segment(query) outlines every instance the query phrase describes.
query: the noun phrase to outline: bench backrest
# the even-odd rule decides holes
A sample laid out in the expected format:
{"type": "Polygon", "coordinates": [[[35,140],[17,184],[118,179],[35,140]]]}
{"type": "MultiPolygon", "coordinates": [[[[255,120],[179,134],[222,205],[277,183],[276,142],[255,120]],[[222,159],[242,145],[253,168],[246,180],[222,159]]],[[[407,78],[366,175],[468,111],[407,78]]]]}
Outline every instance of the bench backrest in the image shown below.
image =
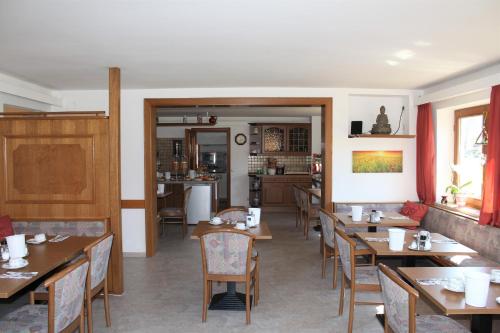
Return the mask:
{"type": "Polygon", "coordinates": [[[428,211],[421,223],[421,227],[429,231],[439,233],[445,236],[453,239],[475,250],[482,256],[495,262],[500,263],[500,228],[479,225],[476,221],[439,209],[430,206],[428,211]]]}
{"type": "Polygon", "coordinates": [[[88,221],[83,221],[12,221],[14,232],[17,234],[30,234],[32,235],[40,233],[44,233],[48,235],[63,235],[86,236],[96,236],[94,237],[102,236],[107,230],[107,220],[88,221]]]}

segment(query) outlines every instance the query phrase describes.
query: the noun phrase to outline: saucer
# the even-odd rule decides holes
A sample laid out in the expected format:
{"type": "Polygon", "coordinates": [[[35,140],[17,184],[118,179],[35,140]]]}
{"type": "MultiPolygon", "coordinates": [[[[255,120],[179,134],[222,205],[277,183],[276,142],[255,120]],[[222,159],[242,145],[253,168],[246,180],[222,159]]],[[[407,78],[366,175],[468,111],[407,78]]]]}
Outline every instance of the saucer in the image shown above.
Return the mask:
{"type": "Polygon", "coordinates": [[[38,245],[43,243],[46,242],[46,239],[42,241],[37,241],[34,238],[26,240],[26,243],[34,245],[38,245]]]}
{"type": "Polygon", "coordinates": [[[442,283],[443,288],[445,288],[447,290],[454,292],[461,293],[465,292],[465,288],[464,284],[461,288],[452,288],[451,285],[450,287],[446,281],[442,283]]]}
{"type": "Polygon", "coordinates": [[[249,227],[246,227],[242,229],[238,228],[235,226],[234,229],[244,231],[249,230],[249,227]]]}
{"type": "Polygon", "coordinates": [[[411,245],[407,247],[409,248],[408,249],[412,250],[413,251],[431,251],[431,249],[422,249],[418,250],[417,247],[412,247],[411,245]]]}
{"type": "Polygon", "coordinates": [[[2,268],[7,269],[19,269],[27,266],[28,265],[28,261],[24,259],[23,259],[19,262],[20,263],[14,266],[11,266],[10,262],[4,263],[2,266],[2,268]]]}

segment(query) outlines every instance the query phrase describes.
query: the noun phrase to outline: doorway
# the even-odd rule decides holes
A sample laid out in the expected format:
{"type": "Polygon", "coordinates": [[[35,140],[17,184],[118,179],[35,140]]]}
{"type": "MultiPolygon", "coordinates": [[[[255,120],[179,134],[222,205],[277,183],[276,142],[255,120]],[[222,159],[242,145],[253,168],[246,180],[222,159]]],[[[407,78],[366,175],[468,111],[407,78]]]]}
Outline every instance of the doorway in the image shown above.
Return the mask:
{"type": "Polygon", "coordinates": [[[333,142],[332,129],[333,112],[332,107],[332,98],[300,97],[290,98],[275,98],[271,97],[265,98],[239,98],[180,98],[148,99],[144,100],[145,148],[145,196],[146,218],[146,252],[147,256],[155,255],[158,231],[155,217],[156,213],[156,153],[156,130],[157,108],[165,108],[205,106],[259,106],[268,107],[280,106],[284,107],[303,106],[316,106],[321,108],[321,146],[323,161],[321,187],[322,191],[321,206],[332,211],[332,146],[333,142]]]}
{"type": "Polygon", "coordinates": [[[231,137],[230,128],[192,128],[186,130],[186,136],[190,135],[186,141],[186,149],[190,166],[201,173],[209,174],[219,180],[218,184],[217,193],[213,207],[215,212],[223,210],[231,206],[231,137]]]}

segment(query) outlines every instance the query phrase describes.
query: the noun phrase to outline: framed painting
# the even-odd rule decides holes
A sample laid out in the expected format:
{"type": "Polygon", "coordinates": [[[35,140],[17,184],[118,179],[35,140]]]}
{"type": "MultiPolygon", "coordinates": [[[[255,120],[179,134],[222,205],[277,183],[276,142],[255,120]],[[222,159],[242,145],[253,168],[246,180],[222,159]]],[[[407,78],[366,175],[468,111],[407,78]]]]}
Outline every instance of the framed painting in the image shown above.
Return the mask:
{"type": "Polygon", "coordinates": [[[352,169],[353,173],[403,173],[403,151],[352,151],[352,169]]]}

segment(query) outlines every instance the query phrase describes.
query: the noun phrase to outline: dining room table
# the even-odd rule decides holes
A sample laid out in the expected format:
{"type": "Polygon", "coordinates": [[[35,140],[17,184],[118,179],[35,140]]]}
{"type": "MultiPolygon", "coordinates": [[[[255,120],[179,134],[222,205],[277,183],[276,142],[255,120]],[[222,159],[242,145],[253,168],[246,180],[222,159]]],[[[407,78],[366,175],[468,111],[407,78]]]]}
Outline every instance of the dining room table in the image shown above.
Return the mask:
{"type": "MultiPolygon", "coordinates": [[[[48,236],[46,241],[40,244],[27,244],[28,248],[28,254],[24,259],[28,260],[28,265],[22,268],[16,269],[8,269],[2,268],[3,262],[0,265],[0,298],[6,299],[10,297],[61,266],[70,261],[82,253],[84,248],[99,238],[97,237],[71,236],[59,242],[49,242],[53,237],[48,236]],[[16,278],[15,276],[9,277],[13,272],[17,272],[32,273],[33,275],[28,278],[16,278]]],[[[32,237],[26,236],[27,241],[32,237]]]]}
{"type": "MultiPolygon", "coordinates": [[[[245,295],[244,293],[238,293],[236,290],[236,282],[227,282],[226,292],[213,295],[212,299],[209,306],[209,310],[235,310],[244,311],[246,310],[245,295]]],[[[199,240],[204,233],[222,228],[234,227],[234,225],[230,223],[225,223],[218,225],[213,225],[208,222],[210,221],[200,221],[196,226],[191,235],[190,238],[194,240],[199,240]]],[[[254,227],[248,228],[248,232],[254,235],[256,240],[272,240],[272,235],[270,229],[267,223],[261,219],[260,223],[254,227]]],[[[252,296],[250,299],[250,304],[252,301],[252,296]]]]}
{"type": "Polygon", "coordinates": [[[415,240],[416,231],[407,230],[405,233],[405,238],[403,248],[401,251],[394,251],[389,248],[389,232],[356,232],[355,236],[359,238],[376,256],[401,257],[403,258],[403,266],[410,267],[415,266],[417,257],[443,256],[458,255],[467,255],[471,256],[478,255],[477,251],[474,250],[456,241],[438,233],[431,233],[431,249],[427,250],[414,250],[409,247],[411,243],[415,240]]]}
{"type": "Polygon", "coordinates": [[[489,286],[486,305],[485,307],[476,307],[465,304],[465,293],[451,291],[445,288],[447,280],[453,278],[463,278],[464,274],[468,272],[481,272],[490,274],[492,269],[500,269],[500,267],[399,267],[397,272],[405,279],[422,295],[434,305],[446,316],[459,315],[471,315],[471,326],[470,328],[472,333],[488,333],[493,332],[493,315],[500,315],[500,304],[497,300],[500,296],[500,283],[491,282],[489,286]]]}
{"type": "Polygon", "coordinates": [[[420,225],[420,223],[408,217],[403,215],[396,212],[382,212],[382,216],[379,222],[373,223],[374,222],[369,222],[369,218],[368,214],[363,214],[361,221],[353,221],[351,214],[347,213],[332,213],[337,220],[340,223],[346,228],[362,228],[366,227],[369,232],[377,232],[377,227],[416,227],[420,225]]]}

